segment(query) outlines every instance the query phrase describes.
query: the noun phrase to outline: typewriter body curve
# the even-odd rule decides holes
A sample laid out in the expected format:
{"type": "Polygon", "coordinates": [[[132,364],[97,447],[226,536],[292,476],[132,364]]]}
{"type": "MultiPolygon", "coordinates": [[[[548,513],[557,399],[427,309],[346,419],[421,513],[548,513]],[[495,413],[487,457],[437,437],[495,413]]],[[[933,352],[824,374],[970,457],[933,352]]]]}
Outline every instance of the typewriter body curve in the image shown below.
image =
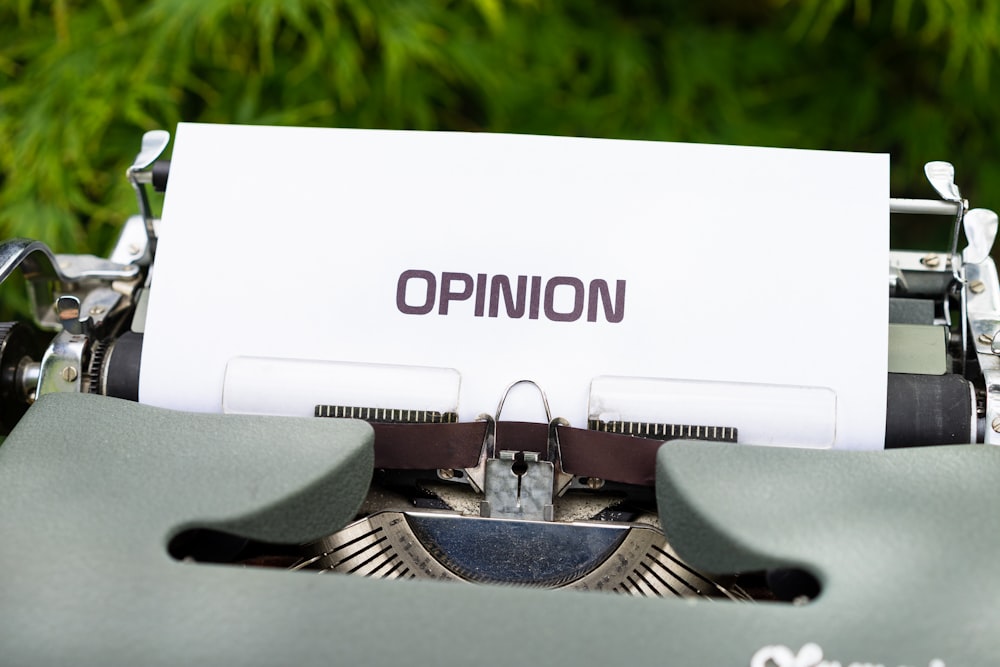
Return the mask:
{"type": "MultiPolygon", "coordinates": [[[[240,643],[240,662],[269,662],[281,654],[310,664],[337,650],[341,658],[386,665],[410,658],[440,662],[506,662],[553,643],[544,662],[593,662],[631,658],[639,664],[656,657],[691,664],[820,665],[830,661],[944,665],[997,648],[962,629],[943,628],[893,655],[893,646],[920,624],[913,609],[888,620],[879,639],[865,634],[866,623],[840,618],[872,575],[853,565],[823,560],[833,540],[875,540],[869,547],[887,552],[913,543],[838,528],[837,512],[862,511],[878,473],[901,514],[914,487],[934,484],[941,470],[975,470],[949,490],[939,510],[919,508],[935,526],[955,524],[954,510],[982,505],[982,524],[996,513],[990,480],[1000,467],[991,445],[1000,444],[1000,297],[1000,282],[990,253],[997,230],[997,214],[972,207],[960,196],[950,164],[936,161],[925,168],[938,199],[889,201],[894,213],[938,215],[952,227],[951,247],[938,252],[890,251],[888,270],[890,305],[886,448],[912,451],[844,454],[725,447],[739,437],[734,429],[707,425],[592,421],[589,429],[573,429],[549,411],[544,390],[527,378],[511,387],[536,392],[546,423],[523,424],[503,420],[504,391],[494,411],[469,424],[448,413],[318,404],[315,422],[346,418],[369,422],[369,427],[331,431],[342,443],[342,458],[312,461],[330,474],[306,476],[270,501],[277,518],[228,522],[191,515],[154,543],[150,572],[170,573],[165,586],[200,589],[178,603],[209,608],[201,637],[187,621],[170,620],[170,595],[154,590],[145,622],[132,627],[137,646],[164,651],[155,662],[212,654],[226,638],[240,643]],[[755,544],[745,529],[767,534],[790,524],[755,519],[753,491],[769,495],[766,484],[786,485],[800,514],[788,519],[813,543],[797,553],[796,538],[774,538],[787,552],[768,556],[768,541],[755,544]],[[826,466],[843,485],[841,506],[819,510],[802,500],[813,494],[809,471],[826,466]],[[245,586],[249,601],[277,600],[282,612],[237,614],[222,599],[245,586]],[[322,632],[309,621],[286,626],[288,604],[356,629],[322,632]],[[295,505],[328,484],[340,490],[336,512],[317,501],[295,505]],[[306,581],[310,573],[339,582],[328,598],[306,581]],[[374,647],[380,633],[403,648],[374,647]],[[258,631],[272,643],[268,649],[246,635],[258,631]],[[589,635],[599,626],[609,635],[602,641],[589,635]],[[940,636],[959,636],[958,650],[940,636]],[[303,511],[320,517],[295,523],[303,511]],[[761,465],[759,480],[748,479],[755,465],[761,465]],[[614,616],[594,625],[594,613],[614,616]],[[730,501],[748,510],[723,509],[730,501]]],[[[32,475],[31,439],[95,441],[89,475],[111,465],[135,436],[170,447],[170,433],[156,435],[148,423],[179,424],[186,418],[137,405],[143,331],[159,226],[146,188],[166,189],[170,164],[157,160],[170,140],[166,132],[149,132],[126,176],[136,191],[139,213],[128,220],[109,258],[56,254],[40,241],[17,239],[0,244],[0,282],[18,270],[26,277],[35,321],[0,324],[0,424],[11,440],[0,449],[0,475],[32,475]],[[94,415],[91,424],[59,423],[61,415],[94,415]]],[[[72,626],[66,650],[96,662],[103,649],[80,638],[93,629],[86,612],[23,603],[34,591],[19,583],[6,611],[33,627],[41,614],[72,626]]],[[[107,536],[109,552],[129,553],[130,521],[142,523],[141,513],[125,517],[107,536]]],[[[62,652],[9,637],[16,656],[56,660],[62,652]]],[[[176,496],[186,495],[183,469],[153,457],[147,465],[178,475],[176,496]]],[[[203,427],[251,433],[259,426],[234,418],[203,427]]],[[[19,567],[11,546],[0,554],[0,583],[19,567]]],[[[939,560],[960,569],[964,546],[952,542],[939,560]]],[[[151,524],[179,499],[154,494],[151,524]]],[[[62,504],[76,502],[72,483],[51,491],[62,504]]],[[[46,544],[15,516],[4,526],[46,544]]],[[[908,594],[873,605],[895,610],[913,600],[908,594]]],[[[48,466],[59,466],[59,449],[38,452],[48,466]]],[[[109,662],[125,662],[136,655],[107,648],[109,662]]],[[[125,605],[109,614],[122,620],[139,613],[125,605]]],[[[838,546],[860,559],[866,545],[838,546]]],[[[948,605],[933,593],[916,605],[948,605]]],[[[100,578],[82,577],[80,586],[101,586],[100,578]]],[[[992,526],[974,524],[968,528],[981,537],[992,526]]],[[[969,586],[958,580],[949,589],[965,595],[969,586]]],[[[278,422],[279,427],[297,434],[294,422],[278,422]]],[[[891,554],[905,571],[907,554],[891,554]]],[[[1000,582],[978,581],[994,591],[1000,582]]],[[[1,511],[17,514],[16,502],[1,511]]]]}

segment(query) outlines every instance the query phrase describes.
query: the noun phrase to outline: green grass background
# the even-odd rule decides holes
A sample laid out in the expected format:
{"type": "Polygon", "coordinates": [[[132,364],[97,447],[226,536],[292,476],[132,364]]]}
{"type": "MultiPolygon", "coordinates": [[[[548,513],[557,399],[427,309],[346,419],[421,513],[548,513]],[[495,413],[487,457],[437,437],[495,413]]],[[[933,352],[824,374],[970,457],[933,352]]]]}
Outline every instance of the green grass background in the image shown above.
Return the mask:
{"type": "MultiPolygon", "coordinates": [[[[965,0],[716,0],[712,1],[382,0],[152,0],[143,3],[120,0],[0,0],[0,237],[26,236],[47,241],[57,252],[107,252],[123,219],[136,210],[134,198],[123,177],[145,129],[172,129],[178,121],[507,132],[761,145],[891,153],[894,196],[933,196],[921,170],[925,161],[944,158],[956,164],[959,185],[975,207],[1000,208],[1000,140],[997,129],[1000,2],[965,0]]],[[[894,224],[893,242],[902,246],[944,247],[947,221],[894,224]]]]}

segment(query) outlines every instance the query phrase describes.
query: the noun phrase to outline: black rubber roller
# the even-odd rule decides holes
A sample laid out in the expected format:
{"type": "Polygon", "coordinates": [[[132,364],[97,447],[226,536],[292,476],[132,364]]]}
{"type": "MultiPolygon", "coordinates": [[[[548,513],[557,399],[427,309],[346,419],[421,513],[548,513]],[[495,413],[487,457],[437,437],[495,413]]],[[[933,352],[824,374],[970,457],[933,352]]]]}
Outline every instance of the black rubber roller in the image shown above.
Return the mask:
{"type": "Polygon", "coordinates": [[[127,332],[114,341],[108,350],[106,359],[101,374],[101,393],[105,395],[134,401],[138,401],[140,363],[143,339],[143,334],[132,332],[127,332]]]}
{"type": "Polygon", "coordinates": [[[158,160],[153,164],[152,171],[152,184],[155,191],[160,193],[164,193],[166,189],[169,176],[170,161],[166,160],[158,160]]]}
{"type": "Polygon", "coordinates": [[[939,376],[889,373],[888,377],[885,448],[892,448],[945,444],[976,443],[975,414],[975,402],[971,384],[959,375],[949,374],[939,376]]]}

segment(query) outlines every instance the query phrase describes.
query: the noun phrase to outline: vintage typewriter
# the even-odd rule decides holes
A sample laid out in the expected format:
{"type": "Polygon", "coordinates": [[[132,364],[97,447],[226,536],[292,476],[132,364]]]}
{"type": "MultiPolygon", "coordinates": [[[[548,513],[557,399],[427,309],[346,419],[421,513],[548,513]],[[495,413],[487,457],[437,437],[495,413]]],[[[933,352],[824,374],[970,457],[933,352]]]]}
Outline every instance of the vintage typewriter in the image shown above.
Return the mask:
{"type": "MultiPolygon", "coordinates": [[[[0,423],[8,438],[0,449],[0,658],[4,664],[237,662],[246,664],[571,663],[794,665],[846,664],[925,665],[988,664],[996,649],[1000,518],[1000,416],[1000,283],[990,254],[999,224],[995,212],[970,207],[960,194],[951,164],[931,161],[924,170],[937,199],[890,199],[892,213],[937,216],[951,228],[951,247],[935,252],[892,251],[887,259],[889,374],[884,452],[826,452],[737,446],[739,427],[592,419],[588,429],[570,428],[549,410],[544,390],[528,379],[511,386],[535,393],[546,422],[533,424],[503,421],[504,392],[494,412],[462,424],[450,413],[317,404],[315,419],[185,414],[137,404],[145,317],[158,232],[148,190],[168,188],[167,132],[148,132],[127,176],[138,197],[139,213],[128,220],[110,257],[56,254],[41,240],[11,239],[0,245],[0,281],[22,272],[35,320],[0,324],[0,423]]],[[[198,323],[178,323],[177,336],[198,335],[198,323]]]]}

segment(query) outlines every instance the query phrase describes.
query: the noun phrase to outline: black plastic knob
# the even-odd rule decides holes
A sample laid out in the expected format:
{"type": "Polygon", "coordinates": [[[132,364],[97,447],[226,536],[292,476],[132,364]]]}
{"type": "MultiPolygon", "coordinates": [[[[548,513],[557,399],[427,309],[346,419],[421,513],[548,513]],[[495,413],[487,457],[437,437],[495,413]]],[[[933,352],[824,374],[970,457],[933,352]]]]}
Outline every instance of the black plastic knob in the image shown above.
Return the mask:
{"type": "Polygon", "coordinates": [[[0,434],[7,435],[28,409],[31,401],[29,395],[32,389],[25,380],[26,371],[33,362],[40,362],[47,344],[44,336],[32,326],[19,322],[1,322],[0,327],[0,434]]]}

